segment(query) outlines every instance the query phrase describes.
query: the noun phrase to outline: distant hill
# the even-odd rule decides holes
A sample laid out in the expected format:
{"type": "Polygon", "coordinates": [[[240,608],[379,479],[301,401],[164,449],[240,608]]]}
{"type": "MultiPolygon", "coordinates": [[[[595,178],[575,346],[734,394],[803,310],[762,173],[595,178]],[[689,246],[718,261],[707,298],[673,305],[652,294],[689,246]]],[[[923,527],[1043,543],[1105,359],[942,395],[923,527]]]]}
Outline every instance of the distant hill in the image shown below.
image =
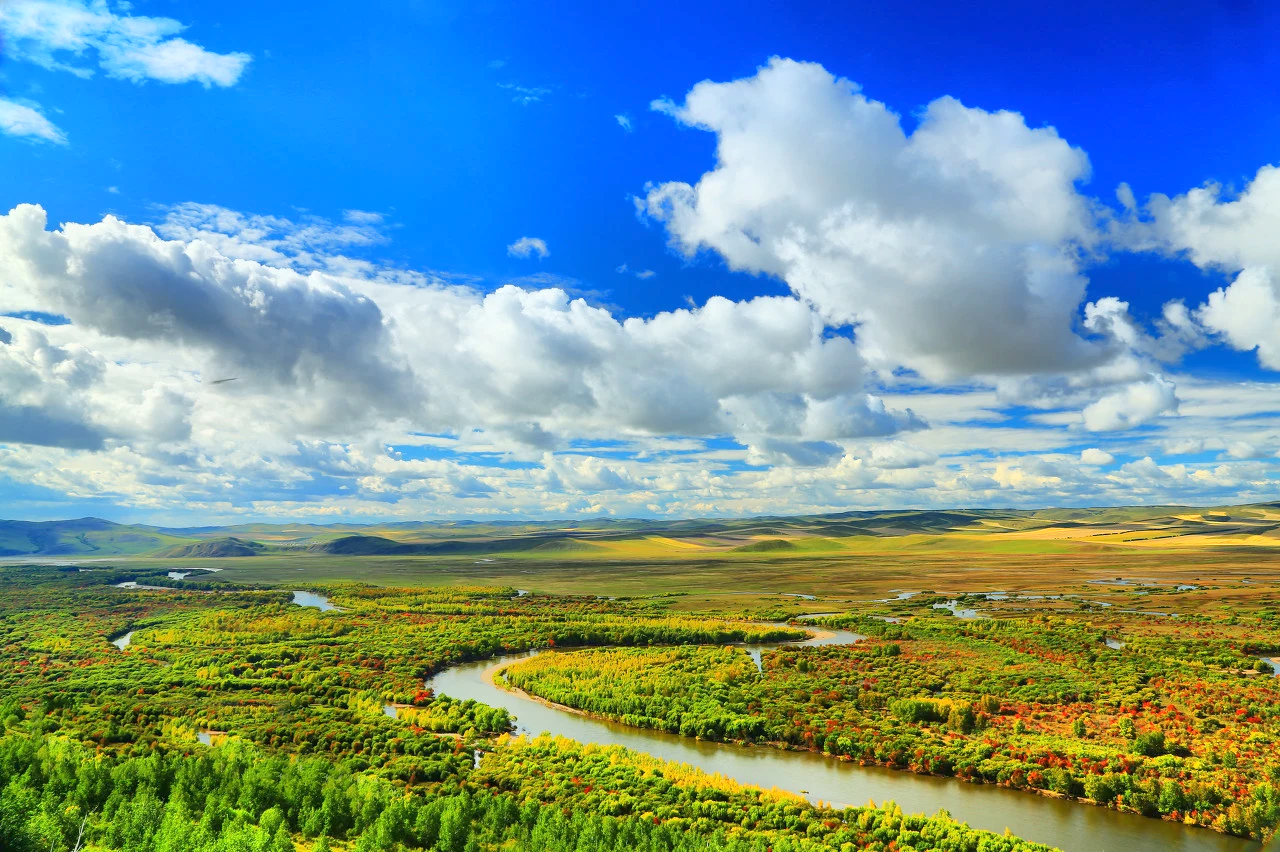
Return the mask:
{"type": "Polygon", "coordinates": [[[0,558],[148,556],[167,559],[248,557],[269,553],[303,553],[354,556],[434,556],[503,555],[532,558],[671,558],[730,553],[792,558],[810,555],[927,548],[986,549],[994,547],[1025,553],[1065,552],[1078,547],[1171,546],[1219,547],[1243,545],[1280,547],[1280,503],[1207,508],[1164,506],[1046,509],[860,510],[808,516],[769,516],[733,519],[633,519],[599,518],[540,521],[435,521],[358,524],[259,523],[175,528],[120,524],[96,518],[44,522],[0,521],[0,558]]]}
{"type": "Polygon", "coordinates": [[[316,543],[308,547],[308,551],[340,555],[456,555],[506,553],[522,551],[539,552],[569,552],[595,550],[591,544],[561,536],[531,536],[474,540],[455,540],[424,542],[403,542],[377,536],[353,535],[316,543]]]}
{"type": "Polygon", "coordinates": [[[412,553],[414,546],[376,536],[352,535],[313,544],[308,547],[308,551],[340,555],[391,555],[405,552],[406,548],[412,553]]]}
{"type": "Polygon", "coordinates": [[[11,521],[0,520],[0,556],[91,556],[128,555],[148,553],[180,542],[179,538],[151,528],[118,524],[98,518],[82,518],[73,520],[41,522],[11,521]]]}
{"type": "Polygon", "coordinates": [[[247,541],[234,536],[169,547],[154,555],[164,558],[222,558],[255,556],[266,550],[266,546],[258,542],[247,541]]]}
{"type": "Polygon", "coordinates": [[[797,546],[794,542],[784,539],[767,539],[733,548],[733,552],[772,552],[796,550],[797,546]]]}

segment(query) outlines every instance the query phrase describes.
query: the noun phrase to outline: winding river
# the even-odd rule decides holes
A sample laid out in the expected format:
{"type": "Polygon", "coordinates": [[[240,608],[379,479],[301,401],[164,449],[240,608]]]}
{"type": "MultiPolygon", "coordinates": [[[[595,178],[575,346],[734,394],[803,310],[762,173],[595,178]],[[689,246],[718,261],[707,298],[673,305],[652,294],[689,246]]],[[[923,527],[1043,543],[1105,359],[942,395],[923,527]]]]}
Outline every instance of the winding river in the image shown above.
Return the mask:
{"type": "MultiPolygon", "coordinates": [[[[520,734],[552,733],[586,743],[617,745],[726,776],[744,784],[790,791],[814,801],[850,806],[892,800],[908,812],[934,813],[944,807],[953,817],[972,826],[1001,833],[1007,829],[1024,838],[1057,847],[1067,852],[1259,852],[1258,842],[1222,835],[1205,829],[1012,790],[840,761],[809,752],[787,751],[767,746],[746,746],[702,741],[583,716],[495,686],[491,680],[502,668],[541,653],[534,651],[456,666],[431,677],[425,686],[457,699],[469,699],[504,708],[517,717],[520,734]]],[[[849,644],[865,638],[846,631],[824,631],[799,645],[849,644]]],[[[761,653],[778,645],[746,646],[758,664],[761,653]]]]}

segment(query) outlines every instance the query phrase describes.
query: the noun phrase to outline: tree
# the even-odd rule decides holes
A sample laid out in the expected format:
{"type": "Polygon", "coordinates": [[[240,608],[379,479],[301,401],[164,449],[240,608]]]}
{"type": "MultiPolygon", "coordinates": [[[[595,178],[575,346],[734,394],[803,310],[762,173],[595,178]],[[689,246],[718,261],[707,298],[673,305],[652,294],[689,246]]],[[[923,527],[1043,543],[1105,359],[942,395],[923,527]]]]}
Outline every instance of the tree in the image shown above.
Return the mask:
{"type": "Polygon", "coordinates": [[[295,846],[287,827],[282,821],[275,832],[267,849],[267,852],[295,852],[295,846]]]}
{"type": "Polygon", "coordinates": [[[1126,740],[1134,740],[1136,733],[1134,723],[1130,717],[1126,716],[1121,716],[1117,723],[1117,730],[1120,736],[1126,740]]]}

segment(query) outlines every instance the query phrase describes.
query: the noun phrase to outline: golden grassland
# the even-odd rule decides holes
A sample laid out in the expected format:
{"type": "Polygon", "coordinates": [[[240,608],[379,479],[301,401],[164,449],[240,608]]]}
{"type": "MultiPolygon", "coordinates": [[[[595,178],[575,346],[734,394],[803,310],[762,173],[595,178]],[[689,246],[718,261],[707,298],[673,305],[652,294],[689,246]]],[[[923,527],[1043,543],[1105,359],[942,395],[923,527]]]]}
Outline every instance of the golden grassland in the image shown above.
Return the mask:
{"type": "MultiPolygon", "coordinates": [[[[1189,531],[1138,522],[1046,526],[1017,530],[977,526],[950,532],[835,537],[800,534],[700,538],[650,535],[590,542],[590,547],[471,556],[342,556],[299,549],[243,558],[168,560],[125,556],[108,561],[112,565],[132,567],[219,568],[219,572],[189,578],[212,583],[267,583],[288,586],[355,580],[388,586],[499,585],[546,593],[600,595],[678,595],[677,609],[737,611],[776,608],[815,612],[841,608],[840,604],[890,598],[900,591],[929,592],[947,596],[1000,592],[1016,595],[1074,594],[1116,608],[1174,612],[1230,612],[1234,606],[1280,588],[1280,541],[1273,533],[1204,534],[1216,519],[1197,515],[1189,531]],[[743,550],[743,543],[787,541],[786,549],[743,550]],[[1159,585],[1108,585],[1119,578],[1159,585]],[[1179,584],[1201,587],[1197,594],[1176,591],[1179,584]]],[[[1018,601],[992,601],[993,608],[1021,606],[1018,601]]],[[[1040,601],[1039,608],[1055,608],[1054,601],[1040,601]]]]}

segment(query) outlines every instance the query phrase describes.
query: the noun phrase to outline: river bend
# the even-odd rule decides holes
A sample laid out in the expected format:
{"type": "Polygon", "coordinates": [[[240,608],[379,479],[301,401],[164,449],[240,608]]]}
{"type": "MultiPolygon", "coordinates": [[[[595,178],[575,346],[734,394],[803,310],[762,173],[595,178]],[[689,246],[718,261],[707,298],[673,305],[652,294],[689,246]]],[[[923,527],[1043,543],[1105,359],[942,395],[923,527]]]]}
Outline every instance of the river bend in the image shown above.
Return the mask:
{"type": "MultiPolygon", "coordinates": [[[[766,789],[777,788],[839,806],[895,801],[905,812],[933,814],[944,807],[953,817],[974,827],[1002,833],[1007,829],[1020,837],[1060,848],[1065,852],[1258,852],[1260,845],[1254,841],[1222,835],[1207,829],[1128,814],[1086,804],[997,787],[876,767],[865,767],[810,752],[712,742],[627,726],[543,703],[492,684],[491,677],[508,665],[542,653],[534,650],[451,667],[427,680],[426,687],[456,699],[471,699],[508,710],[516,719],[519,734],[551,733],[585,743],[618,745],[766,789]]],[[[846,631],[824,631],[798,645],[849,644],[865,638],[846,631]]],[[[760,653],[779,645],[746,646],[758,663],[760,653]]]]}

